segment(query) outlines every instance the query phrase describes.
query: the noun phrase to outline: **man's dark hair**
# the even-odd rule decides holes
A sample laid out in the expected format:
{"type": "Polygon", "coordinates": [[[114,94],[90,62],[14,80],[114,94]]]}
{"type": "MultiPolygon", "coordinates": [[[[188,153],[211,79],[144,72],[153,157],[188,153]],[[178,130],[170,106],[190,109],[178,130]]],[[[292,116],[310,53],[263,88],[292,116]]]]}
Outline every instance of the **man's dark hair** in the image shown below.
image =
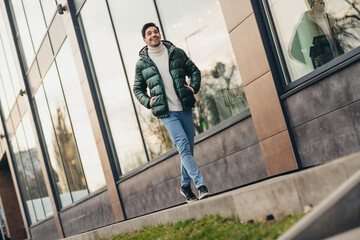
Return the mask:
{"type": "Polygon", "coordinates": [[[145,38],[145,33],[147,28],[152,27],[156,27],[156,28],[159,32],[159,29],[154,23],[150,22],[145,24],[144,24],[141,31],[143,38],[145,38]]]}

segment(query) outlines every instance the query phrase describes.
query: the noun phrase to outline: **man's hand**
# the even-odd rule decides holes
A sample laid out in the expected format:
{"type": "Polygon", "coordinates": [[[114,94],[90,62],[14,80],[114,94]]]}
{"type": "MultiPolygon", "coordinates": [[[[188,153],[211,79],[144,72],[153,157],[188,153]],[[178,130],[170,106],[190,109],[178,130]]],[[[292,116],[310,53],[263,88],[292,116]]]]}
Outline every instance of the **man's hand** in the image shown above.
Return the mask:
{"type": "Polygon", "coordinates": [[[184,86],[190,89],[193,93],[194,95],[194,89],[191,87],[185,84],[184,85],[184,86]]]}
{"type": "Polygon", "coordinates": [[[158,97],[156,96],[152,97],[150,100],[150,105],[149,103],[150,107],[152,107],[152,104],[153,100],[154,100],[158,97]]]}

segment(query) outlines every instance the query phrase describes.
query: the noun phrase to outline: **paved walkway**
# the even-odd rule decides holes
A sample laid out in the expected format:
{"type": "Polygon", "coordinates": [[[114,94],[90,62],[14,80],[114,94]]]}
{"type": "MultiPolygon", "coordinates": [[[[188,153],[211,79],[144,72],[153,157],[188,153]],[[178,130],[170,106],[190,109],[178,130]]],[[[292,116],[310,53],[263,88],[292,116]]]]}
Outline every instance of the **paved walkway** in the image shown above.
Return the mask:
{"type": "Polygon", "coordinates": [[[238,216],[241,221],[258,220],[262,220],[271,215],[276,219],[280,219],[285,216],[291,214],[301,213],[306,205],[310,204],[315,206],[332,192],[360,168],[360,152],[331,162],[329,163],[286,175],[272,178],[261,182],[195,202],[196,203],[186,204],[118,223],[88,232],[70,237],[65,239],[78,240],[94,240],[100,238],[108,238],[114,235],[124,232],[137,230],[144,226],[156,226],[156,225],[179,221],[191,218],[201,218],[206,215],[238,216]]]}

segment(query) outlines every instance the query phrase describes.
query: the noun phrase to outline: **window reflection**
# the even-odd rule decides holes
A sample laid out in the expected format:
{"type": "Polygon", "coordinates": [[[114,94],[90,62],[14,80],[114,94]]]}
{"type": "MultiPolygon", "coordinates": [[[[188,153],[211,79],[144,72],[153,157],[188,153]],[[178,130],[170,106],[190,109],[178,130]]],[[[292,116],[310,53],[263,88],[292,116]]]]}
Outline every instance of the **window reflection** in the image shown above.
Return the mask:
{"type": "Polygon", "coordinates": [[[75,141],[69,117],[63,95],[62,90],[54,63],[46,75],[46,76],[43,82],[45,92],[55,130],[55,136],[53,136],[54,145],[56,140],[60,150],[60,155],[56,155],[56,161],[59,162],[63,161],[64,168],[72,196],[74,201],[88,194],[86,186],[85,176],[84,176],[81,163],[80,158],[75,141]]]}
{"type": "Polygon", "coordinates": [[[14,153],[14,157],[18,178],[20,189],[23,195],[23,200],[26,204],[26,207],[28,211],[31,222],[31,223],[35,223],[36,221],[36,217],[33,204],[29,186],[28,185],[26,176],[20,153],[19,147],[18,146],[16,137],[13,137],[11,141],[12,148],[14,153]]]}
{"type": "Polygon", "coordinates": [[[33,45],[36,52],[40,46],[41,43],[46,31],[46,26],[44,21],[44,17],[42,13],[41,5],[39,0],[31,0],[33,1],[26,0],[22,0],[28,25],[33,43],[33,45]]]}
{"type": "MultiPolygon", "coordinates": [[[[128,74],[130,86],[133,86],[135,66],[139,58],[139,51],[145,45],[141,35],[140,31],[144,23],[152,21],[153,22],[158,23],[159,21],[157,17],[153,1],[149,0],[138,0],[129,2],[124,0],[110,0],[109,5],[120,47],[128,74]],[[139,14],[132,14],[136,12],[139,14]]],[[[141,128],[144,136],[146,145],[150,158],[152,159],[164,153],[173,147],[172,141],[165,128],[159,119],[155,118],[149,110],[145,108],[137,101],[135,101],[136,108],[140,121],[141,128]]]]}
{"type": "Polygon", "coordinates": [[[49,114],[46,97],[42,87],[41,86],[35,96],[35,102],[39,119],[41,124],[42,131],[46,145],[47,152],[50,163],[51,171],[54,183],[56,184],[56,190],[60,199],[61,204],[63,207],[68,205],[72,203],[72,199],[70,193],[68,184],[66,178],[64,168],[62,162],[60,158],[60,151],[57,143],[55,137],[55,135],[51,118],[49,114]]]}
{"type": "Polygon", "coordinates": [[[293,81],[322,66],[339,56],[360,46],[360,0],[307,0],[287,1],[283,0],[277,1],[273,0],[269,0],[270,11],[271,10],[283,55],[287,68],[283,71],[288,71],[290,78],[288,82],[293,81]]]}
{"type": "Polygon", "coordinates": [[[27,114],[25,114],[24,118],[17,128],[14,136],[11,140],[17,174],[19,177],[19,185],[24,198],[31,222],[34,223],[44,218],[53,212],[50,200],[48,196],[42,171],[38,157],[37,149],[36,149],[34,136],[31,129],[30,120],[27,114]]]}
{"type": "Polygon", "coordinates": [[[36,177],[39,188],[39,192],[40,196],[45,212],[46,216],[52,215],[53,211],[50,199],[46,188],[45,181],[42,171],[40,161],[38,155],[34,134],[31,125],[29,115],[26,113],[23,118],[22,121],[29,151],[36,177]]]}
{"type": "Polygon", "coordinates": [[[27,22],[21,0],[12,0],[11,3],[12,1],[13,10],[15,15],[17,27],[20,35],[20,39],[19,44],[23,47],[23,51],[25,56],[24,62],[27,62],[27,66],[26,67],[30,65],[35,55],[29,31],[27,26],[27,22]]]}
{"type": "Polygon", "coordinates": [[[79,150],[88,186],[90,191],[94,191],[105,185],[105,180],[98,152],[86,107],[83,96],[74,61],[68,40],[66,40],[56,58],[58,68],[64,92],[72,122],[77,145],[79,150]]]}
{"type": "MultiPolygon", "coordinates": [[[[106,109],[106,112],[121,168],[121,172],[125,173],[148,161],[147,160],[132,102],[128,84],[123,69],[119,52],[105,2],[88,0],[81,11],[81,18],[83,30],[86,32],[86,37],[88,50],[88,54],[93,69],[93,77],[97,80],[101,93],[102,99],[106,109]],[[102,17],[94,18],[94,15],[102,17]]],[[[132,0],[127,3],[131,4],[132,0]]]]}
{"type": "Polygon", "coordinates": [[[48,28],[50,24],[52,18],[56,12],[56,0],[40,0],[42,9],[44,13],[46,24],[48,28]]]}
{"type": "Polygon", "coordinates": [[[157,0],[167,39],[186,51],[188,55],[201,71],[202,75],[202,80],[200,92],[196,95],[197,101],[196,106],[193,111],[195,129],[198,134],[241,112],[248,108],[248,106],[244,92],[242,83],[225,24],[219,2],[215,0],[200,0],[196,1],[186,0],[177,0],[173,1],[157,0]],[[191,10],[189,12],[189,6],[191,6],[191,10]]]}

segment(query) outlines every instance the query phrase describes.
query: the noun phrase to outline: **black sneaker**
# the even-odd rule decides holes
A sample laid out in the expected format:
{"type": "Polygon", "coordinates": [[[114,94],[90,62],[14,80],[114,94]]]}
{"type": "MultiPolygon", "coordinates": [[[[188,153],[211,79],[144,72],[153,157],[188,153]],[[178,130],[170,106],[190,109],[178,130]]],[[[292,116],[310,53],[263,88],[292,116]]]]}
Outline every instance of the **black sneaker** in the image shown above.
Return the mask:
{"type": "Polygon", "coordinates": [[[191,186],[187,186],[185,187],[181,187],[180,189],[180,193],[186,198],[186,202],[191,203],[189,202],[193,202],[197,200],[196,196],[194,194],[191,189],[191,186]]]}
{"type": "Polygon", "coordinates": [[[199,196],[199,200],[200,200],[209,196],[209,193],[207,187],[204,185],[203,185],[199,187],[198,190],[199,195],[197,196],[199,196]]]}

